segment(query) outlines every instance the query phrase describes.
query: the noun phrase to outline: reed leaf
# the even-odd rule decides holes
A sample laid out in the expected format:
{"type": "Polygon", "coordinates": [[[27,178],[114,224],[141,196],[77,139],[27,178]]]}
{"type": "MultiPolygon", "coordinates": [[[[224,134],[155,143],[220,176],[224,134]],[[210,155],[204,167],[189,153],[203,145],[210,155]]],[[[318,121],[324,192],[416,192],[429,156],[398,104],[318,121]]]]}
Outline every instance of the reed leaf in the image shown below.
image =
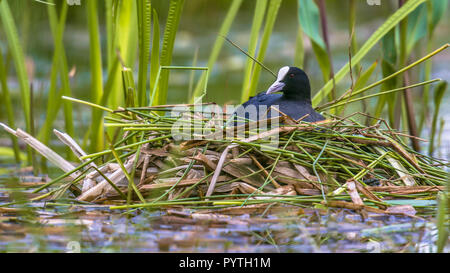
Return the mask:
{"type": "MultiPolygon", "coordinates": [[[[63,36],[64,31],[65,17],[60,16],[59,25],[61,33],[59,46],[61,46],[61,56],[59,64],[60,70],[60,77],[62,92],[63,96],[72,96],[72,91],[70,85],[69,75],[69,71],[66,54],[64,49],[63,36]]],[[[65,126],[66,133],[70,135],[74,135],[73,113],[72,104],[68,102],[64,101],[63,103],[63,107],[65,126]]],[[[69,148],[67,148],[66,151],[69,160],[73,160],[75,158],[69,148]]],[[[63,9],[67,8],[67,3],[63,3],[63,9]]]]}
{"type": "MultiPolygon", "coordinates": [[[[278,13],[282,0],[271,0],[268,7],[267,15],[263,33],[260,43],[260,46],[258,50],[257,60],[262,63],[264,62],[266,52],[272,32],[278,13]]],[[[253,70],[252,79],[251,81],[249,94],[252,96],[256,94],[256,90],[258,85],[260,73],[261,71],[261,66],[255,66],[253,70]]]]}
{"type": "MultiPolygon", "coordinates": [[[[193,92],[194,83],[195,75],[195,70],[192,70],[189,77],[189,82],[188,95],[188,99],[192,96],[193,92]]],[[[199,49],[198,46],[195,50],[192,62],[192,67],[196,67],[197,66],[198,56],[199,49]]]]}
{"type": "Polygon", "coordinates": [[[329,60],[329,56],[327,52],[325,43],[323,39],[320,35],[321,32],[319,10],[315,2],[311,0],[298,0],[298,18],[304,32],[309,38],[311,42],[313,50],[318,62],[320,68],[322,72],[324,82],[327,82],[329,78],[331,70],[331,65],[329,60]]]}
{"type": "Polygon", "coordinates": [[[130,68],[124,67],[122,70],[122,74],[124,91],[125,107],[129,108],[130,107],[135,107],[136,95],[136,91],[135,84],[132,71],[130,68]]]}
{"type": "Polygon", "coordinates": [[[303,36],[303,32],[302,28],[300,24],[298,24],[298,28],[295,46],[294,66],[301,68],[304,68],[304,59],[305,55],[304,48],[303,36]]]}
{"type": "Polygon", "coordinates": [[[113,7],[114,1],[117,5],[117,0],[106,0],[104,1],[105,7],[105,22],[107,46],[106,45],[107,51],[107,64],[108,70],[111,68],[115,54],[114,50],[115,46],[114,39],[115,35],[114,28],[115,23],[114,22],[113,7]]]}
{"type": "MultiPolygon", "coordinates": [[[[259,34],[263,21],[266,10],[267,2],[269,1],[263,0],[257,0],[255,3],[255,8],[250,37],[248,50],[248,54],[252,56],[257,57],[255,55],[259,37],[259,34]]],[[[245,68],[243,84],[241,94],[241,102],[247,101],[250,95],[249,93],[250,91],[249,89],[251,81],[250,81],[254,65],[254,61],[248,57],[245,68]]]]}
{"type": "MultiPolygon", "coordinates": [[[[9,157],[14,158],[18,157],[19,158],[18,162],[16,158],[16,162],[19,163],[26,160],[26,154],[23,153],[19,150],[17,154],[13,146],[12,148],[6,147],[0,147],[0,157],[9,157]]],[[[5,174],[8,172],[8,171],[9,170],[5,169],[5,174]]],[[[3,175],[4,173],[0,173],[3,175]]],[[[17,138],[16,139],[17,141],[17,138]]]]}
{"type": "MultiPolygon", "coordinates": [[[[50,73],[50,85],[48,95],[47,109],[46,116],[44,123],[40,131],[38,138],[46,145],[48,144],[52,130],[53,123],[57,116],[60,104],[60,96],[58,93],[57,79],[59,68],[59,60],[62,52],[61,51],[62,47],[61,47],[63,28],[58,26],[58,22],[55,6],[49,5],[47,7],[48,12],[48,16],[53,36],[54,42],[54,49],[51,72],[50,73]]],[[[67,13],[67,9],[63,9],[61,13],[61,19],[65,19],[67,13]]]]}
{"type": "MultiPolygon", "coordinates": [[[[138,25],[136,1],[125,1],[121,0],[116,2],[113,6],[115,13],[112,15],[114,16],[113,21],[115,23],[114,30],[113,46],[116,51],[113,55],[118,55],[122,61],[122,65],[128,67],[134,67],[138,43],[138,25]]],[[[111,94],[109,96],[109,106],[115,109],[123,104],[124,101],[122,76],[120,67],[116,67],[113,81],[111,94]]]]}
{"type": "MultiPolygon", "coordinates": [[[[337,100],[334,102],[339,102],[347,98],[347,96],[355,96],[355,95],[363,93],[379,85],[381,85],[392,79],[414,67],[422,63],[430,58],[446,49],[450,46],[450,44],[445,44],[439,48],[423,57],[416,61],[398,70],[386,77],[380,80],[365,87],[355,91],[351,93],[351,94],[347,92],[337,100]]],[[[323,106],[318,107],[318,108],[322,108],[328,104],[326,104],[323,106]]]]}
{"type": "MultiPolygon", "coordinates": [[[[91,84],[91,100],[95,103],[99,103],[103,92],[102,67],[102,63],[100,39],[98,16],[97,15],[97,1],[86,1],[90,47],[91,84]]],[[[90,151],[102,150],[104,146],[103,133],[103,127],[101,122],[97,128],[91,128],[90,145],[90,151]]],[[[92,111],[92,120],[98,119],[97,109],[93,108],[92,111]]]]}
{"type": "MultiPolygon", "coordinates": [[[[0,3],[0,17],[7,40],[9,46],[9,50],[12,56],[15,66],[17,76],[20,88],[20,92],[21,96],[20,100],[22,105],[26,128],[27,131],[30,131],[31,127],[30,108],[30,88],[29,81],[25,66],[25,59],[21,44],[19,40],[17,29],[14,22],[8,3],[9,2],[5,0],[0,3]]],[[[27,160],[30,164],[31,160],[31,151],[32,150],[28,149],[27,156],[27,160]]]]}
{"type": "MultiPolygon", "coordinates": [[[[3,55],[0,50],[0,83],[1,89],[0,98],[4,105],[7,118],[9,127],[16,128],[13,107],[9,89],[7,82],[7,75],[3,60],[3,55]]],[[[11,135],[12,147],[13,153],[14,151],[14,156],[16,163],[21,163],[20,150],[18,143],[17,138],[11,135]]]]}
{"type": "Polygon", "coordinates": [[[368,82],[369,79],[372,75],[374,71],[377,66],[377,62],[374,62],[367,70],[363,72],[361,76],[357,79],[354,85],[354,90],[358,90],[362,89],[364,85],[368,82]]]}
{"type": "MultiPolygon", "coordinates": [[[[409,14],[417,8],[417,6],[426,1],[424,0],[409,0],[383,23],[371,36],[361,47],[358,52],[352,59],[351,63],[352,67],[359,63],[366,54],[377,44],[380,39],[384,36],[392,29],[403,19],[409,14]]],[[[329,80],[318,92],[313,98],[312,101],[313,107],[319,103],[332,91],[333,85],[338,83],[349,73],[350,69],[350,64],[346,63],[335,75],[334,80],[329,80]]]]}
{"type": "MultiPolygon", "coordinates": [[[[384,36],[382,40],[383,58],[381,64],[382,74],[384,78],[390,75],[396,71],[397,51],[395,41],[395,30],[393,29],[384,36]]],[[[394,93],[389,95],[384,95],[379,97],[375,110],[375,117],[380,117],[387,102],[388,108],[388,115],[391,126],[394,124],[394,119],[395,99],[396,97],[394,93]]],[[[397,84],[397,79],[395,77],[387,81],[382,84],[381,91],[390,90],[396,88],[397,84]]]]}
{"type": "Polygon", "coordinates": [[[319,10],[315,2],[311,0],[298,0],[298,18],[301,25],[304,33],[321,48],[325,48],[325,44],[320,34],[321,33],[320,28],[319,10]]]}
{"type": "MultiPolygon", "coordinates": [[[[184,4],[184,0],[171,0],[163,38],[160,61],[161,66],[168,66],[171,64],[173,52],[174,44],[181,15],[184,4]]],[[[159,89],[157,93],[154,101],[155,105],[159,105],[166,104],[167,98],[168,88],[169,74],[169,70],[163,70],[161,74],[161,78],[159,82],[159,89]]]]}
{"type": "Polygon", "coordinates": [[[328,56],[328,54],[325,48],[323,48],[313,40],[311,40],[312,48],[316,57],[319,66],[322,72],[322,76],[325,83],[326,82],[330,79],[331,65],[328,56]]]}
{"type": "Polygon", "coordinates": [[[143,106],[147,105],[147,96],[146,91],[148,71],[148,65],[150,53],[151,31],[151,14],[152,12],[150,0],[137,0],[138,21],[139,43],[139,75],[138,79],[137,102],[138,106],[143,106]]]}
{"type": "MultiPolygon", "coordinates": [[[[368,81],[377,66],[377,62],[374,62],[367,70],[363,72],[361,76],[357,79],[353,86],[353,90],[358,90],[362,88],[368,81]]],[[[343,109],[344,108],[338,108],[337,113],[340,113],[343,109]]]]}
{"type": "Polygon", "coordinates": [[[437,250],[438,254],[443,252],[446,245],[448,245],[449,231],[448,224],[449,226],[449,215],[448,211],[449,207],[448,206],[449,202],[448,198],[448,193],[442,192],[440,192],[437,197],[438,205],[437,215],[437,219],[438,236],[436,244],[437,244],[437,250]]]}
{"type": "Polygon", "coordinates": [[[447,88],[447,82],[443,81],[436,86],[434,92],[434,112],[432,121],[432,125],[430,135],[430,139],[428,153],[430,156],[433,154],[435,143],[436,130],[439,112],[441,103],[443,99],[445,92],[447,88]]]}
{"type": "Polygon", "coordinates": [[[435,29],[437,25],[444,15],[448,7],[448,1],[432,0],[427,1],[431,4],[431,17],[429,31],[433,32],[435,29]]]}
{"type": "MultiPolygon", "coordinates": [[[[156,83],[156,80],[160,65],[159,61],[160,40],[160,29],[158,15],[155,9],[153,9],[152,18],[153,22],[152,37],[152,44],[150,64],[150,90],[153,90],[156,83]]],[[[155,92],[158,93],[158,86],[156,86],[155,92]]],[[[153,97],[157,94],[155,94],[151,93],[150,96],[153,97]]]]}
{"type": "MultiPolygon", "coordinates": [[[[63,41],[63,37],[68,7],[65,1],[62,5],[61,12],[59,19],[56,13],[56,5],[48,5],[47,7],[50,25],[52,32],[54,43],[54,52],[50,80],[50,86],[47,107],[46,119],[39,133],[39,138],[43,143],[47,145],[53,128],[52,127],[54,121],[61,106],[61,101],[60,96],[57,90],[57,76],[59,71],[61,84],[61,94],[67,96],[71,96],[71,87],[70,89],[68,66],[63,41]]],[[[74,134],[72,105],[67,102],[63,102],[63,106],[66,132],[70,135],[74,134]]],[[[69,148],[67,148],[67,154],[69,159],[74,159],[73,154],[71,153],[69,148]]]]}
{"type": "MultiPolygon", "coordinates": [[[[211,73],[213,68],[216,62],[220,52],[225,39],[222,37],[226,37],[233,22],[242,3],[242,0],[233,0],[229,8],[225,18],[223,22],[219,31],[218,37],[216,39],[214,44],[210,55],[208,61],[208,68],[211,73]]],[[[205,82],[207,80],[206,75],[202,75],[196,86],[194,90],[193,95],[190,99],[190,103],[194,102],[196,98],[201,96],[205,82]]]]}
{"type": "MultiPolygon", "coordinates": [[[[446,10],[448,5],[448,1],[431,0],[426,3],[427,5],[427,30],[426,51],[431,52],[434,39],[434,31],[436,26],[441,19],[446,10]]],[[[425,86],[423,92],[423,105],[420,117],[418,132],[420,133],[422,131],[425,120],[428,116],[429,110],[429,86],[425,86]]],[[[430,61],[426,61],[424,71],[424,80],[428,80],[431,78],[432,62],[430,61]]]]}
{"type": "Polygon", "coordinates": [[[423,3],[415,10],[408,16],[407,27],[407,33],[408,33],[406,41],[406,55],[409,56],[416,43],[421,39],[425,37],[427,33],[427,9],[426,4],[428,3],[423,3]]]}

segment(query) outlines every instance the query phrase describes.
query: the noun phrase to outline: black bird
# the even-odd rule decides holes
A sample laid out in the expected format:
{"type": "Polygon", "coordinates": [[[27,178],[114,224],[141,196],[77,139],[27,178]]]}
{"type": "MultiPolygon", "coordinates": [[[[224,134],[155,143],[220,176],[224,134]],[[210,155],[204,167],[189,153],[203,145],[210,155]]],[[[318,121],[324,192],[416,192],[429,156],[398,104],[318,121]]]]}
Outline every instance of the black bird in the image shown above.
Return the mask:
{"type": "Polygon", "coordinates": [[[292,119],[297,120],[309,114],[303,121],[310,122],[314,122],[324,120],[325,118],[314,110],[311,103],[311,95],[309,79],[305,72],[299,68],[286,66],[279,69],[277,80],[271,85],[267,91],[262,92],[251,98],[246,102],[241,105],[246,109],[249,109],[249,106],[254,105],[256,109],[256,115],[251,113],[245,112],[238,108],[236,112],[237,116],[253,120],[258,119],[264,119],[282,115],[278,111],[269,111],[267,115],[265,113],[260,113],[260,106],[266,106],[268,110],[272,106],[273,106],[283,113],[291,117],[292,119]],[[276,92],[283,92],[280,94],[272,94],[276,92]],[[269,114],[272,112],[274,115],[269,114]]]}

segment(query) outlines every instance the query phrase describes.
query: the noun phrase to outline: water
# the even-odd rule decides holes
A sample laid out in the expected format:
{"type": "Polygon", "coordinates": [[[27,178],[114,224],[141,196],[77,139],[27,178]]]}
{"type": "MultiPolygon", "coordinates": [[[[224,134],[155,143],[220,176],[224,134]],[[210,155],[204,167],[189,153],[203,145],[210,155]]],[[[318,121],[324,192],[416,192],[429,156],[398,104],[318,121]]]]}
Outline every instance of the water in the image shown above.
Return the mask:
{"type": "MultiPolygon", "coordinates": [[[[189,252],[336,252],[436,252],[437,231],[430,216],[417,217],[369,214],[367,219],[363,219],[353,211],[342,209],[306,209],[290,206],[275,207],[267,214],[256,213],[236,215],[223,213],[206,213],[201,210],[189,210],[173,208],[154,210],[142,209],[129,212],[122,210],[110,210],[108,205],[81,205],[66,203],[63,198],[56,203],[49,201],[22,205],[18,204],[0,208],[0,252],[189,252]]],[[[27,183],[42,182],[28,176],[20,179],[0,177],[0,204],[36,197],[26,188],[27,183]]]]}

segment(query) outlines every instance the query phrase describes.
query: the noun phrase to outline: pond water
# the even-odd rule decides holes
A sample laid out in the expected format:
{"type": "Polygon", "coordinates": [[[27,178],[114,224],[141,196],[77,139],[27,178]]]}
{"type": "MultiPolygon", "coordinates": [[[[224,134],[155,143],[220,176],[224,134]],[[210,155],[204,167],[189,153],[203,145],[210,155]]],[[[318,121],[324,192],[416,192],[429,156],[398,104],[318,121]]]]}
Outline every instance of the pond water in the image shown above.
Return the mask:
{"type": "MultiPolygon", "coordinates": [[[[13,252],[255,252],[259,253],[278,252],[420,252],[436,252],[437,231],[433,218],[434,208],[418,208],[419,216],[399,216],[370,213],[364,219],[353,211],[344,209],[331,209],[325,210],[286,206],[263,208],[264,210],[235,213],[231,211],[191,210],[173,207],[154,210],[147,209],[131,210],[110,210],[109,205],[81,204],[60,200],[56,203],[51,201],[21,205],[20,201],[36,196],[29,192],[33,184],[42,184],[45,178],[39,180],[32,177],[31,173],[23,173],[15,178],[0,178],[0,251],[13,252]],[[15,205],[1,206],[16,201],[15,205]]],[[[445,252],[450,250],[448,245],[445,252]]]]}

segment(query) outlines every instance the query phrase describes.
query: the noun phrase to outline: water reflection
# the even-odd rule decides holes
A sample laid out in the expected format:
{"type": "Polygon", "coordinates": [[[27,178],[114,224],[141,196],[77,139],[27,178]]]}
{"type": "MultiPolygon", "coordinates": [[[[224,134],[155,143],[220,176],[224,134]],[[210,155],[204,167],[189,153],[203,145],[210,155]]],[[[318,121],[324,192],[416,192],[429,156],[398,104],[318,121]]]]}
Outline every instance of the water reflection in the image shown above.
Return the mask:
{"type": "MultiPolygon", "coordinates": [[[[362,217],[351,210],[331,209],[327,210],[307,209],[290,206],[280,207],[263,216],[259,213],[238,215],[216,214],[208,214],[198,210],[194,211],[175,208],[160,210],[111,211],[107,205],[90,205],[64,204],[59,200],[59,204],[48,202],[35,202],[33,206],[17,204],[0,207],[0,251],[15,252],[197,252],[392,252],[427,252],[435,250],[436,228],[430,221],[419,217],[414,217],[372,214],[363,221],[362,217]]],[[[4,177],[0,179],[0,204],[20,200],[20,194],[26,196],[29,191],[25,186],[26,182],[4,177]]]]}

